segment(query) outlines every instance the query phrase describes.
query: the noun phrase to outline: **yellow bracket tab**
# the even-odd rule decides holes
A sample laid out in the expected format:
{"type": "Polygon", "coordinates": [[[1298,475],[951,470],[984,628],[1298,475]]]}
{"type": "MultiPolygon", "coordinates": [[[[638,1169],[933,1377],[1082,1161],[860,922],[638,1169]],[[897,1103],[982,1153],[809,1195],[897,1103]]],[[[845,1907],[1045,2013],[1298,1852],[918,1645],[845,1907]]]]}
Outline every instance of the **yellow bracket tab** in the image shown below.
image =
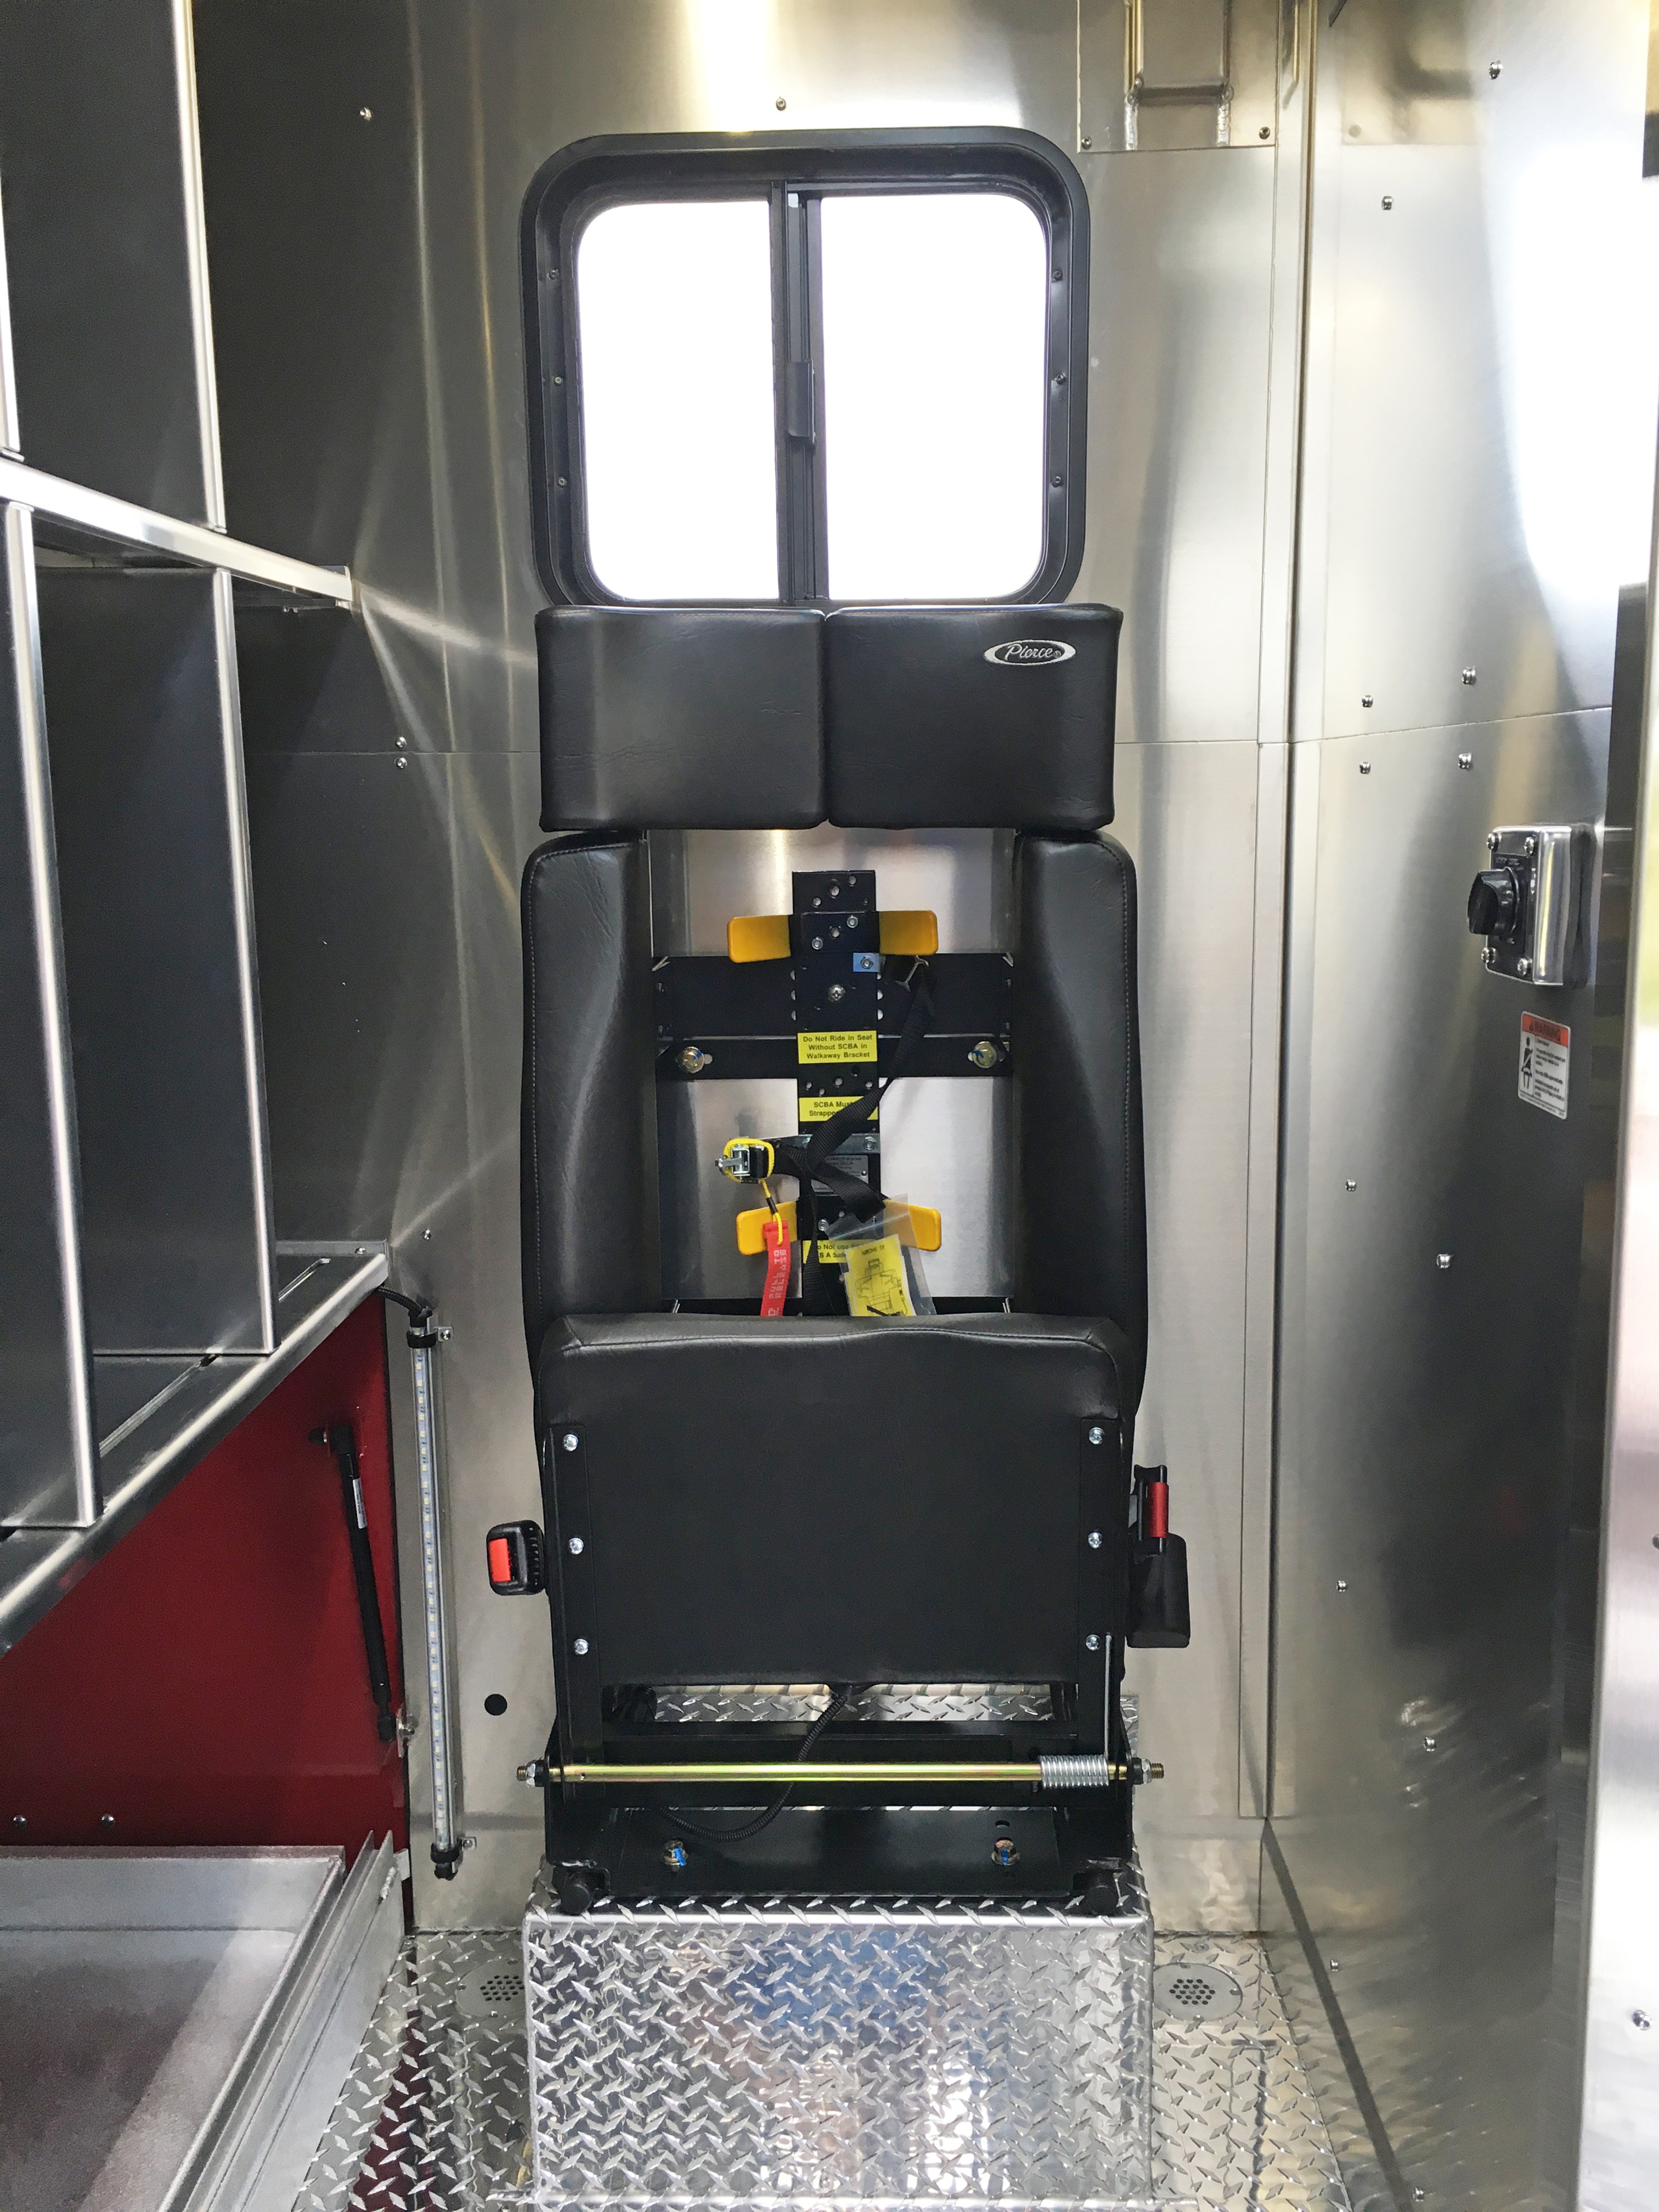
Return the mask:
{"type": "MultiPolygon", "coordinates": [[[[939,1250],[942,1240],[942,1217],[936,1209],[914,1205],[908,1206],[910,1235],[916,1249],[930,1253],[939,1250]]],[[[762,1229],[770,1217],[769,1209],[763,1207],[740,1211],[736,1217],[737,1243],[741,1255],[758,1257],[766,1250],[762,1229]]],[[[792,1239],[795,1237],[796,1206],[793,1200],[784,1201],[779,1208],[788,1225],[792,1239]]],[[[826,1244],[826,1259],[830,1249],[826,1244]]],[[[899,1212],[895,1206],[889,1212],[899,1212]]]]}
{"type": "Polygon", "coordinates": [[[879,914],[879,949],[883,955],[927,957],[938,952],[938,927],[935,914],[926,910],[900,910],[879,914]]]}
{"type": "Polygon", "coordinates": [[[728,957],[735,963],[749,963],[788,957],[790,951],[790,918],[786,915],[734,917],[727,921],[728,957]]]}

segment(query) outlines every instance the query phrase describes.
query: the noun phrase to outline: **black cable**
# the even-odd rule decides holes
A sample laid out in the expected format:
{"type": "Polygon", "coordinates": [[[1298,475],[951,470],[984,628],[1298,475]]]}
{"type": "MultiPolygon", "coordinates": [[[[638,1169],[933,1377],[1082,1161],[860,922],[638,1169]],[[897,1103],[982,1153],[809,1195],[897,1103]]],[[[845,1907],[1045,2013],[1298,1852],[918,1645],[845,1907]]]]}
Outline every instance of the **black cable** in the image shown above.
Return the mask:
{"type": "MultiPolygon", "coordinates": [[[[782,1811],[797,1784],[787,1784],[765,1809],[748,1821],[731,1830],[709,1827],[669,1811],[664,1816],[670,1826],[696,1839],[719,1844],[739,1843],[749,1839],[768,1827],[782,1811]]],[[[797,1762],[804,1761],[811,1748],[848,1705],[872,1686],[868,1684],[831,1685],[830,1703],[809,1729],[796,1754],[797,1762]]]]}

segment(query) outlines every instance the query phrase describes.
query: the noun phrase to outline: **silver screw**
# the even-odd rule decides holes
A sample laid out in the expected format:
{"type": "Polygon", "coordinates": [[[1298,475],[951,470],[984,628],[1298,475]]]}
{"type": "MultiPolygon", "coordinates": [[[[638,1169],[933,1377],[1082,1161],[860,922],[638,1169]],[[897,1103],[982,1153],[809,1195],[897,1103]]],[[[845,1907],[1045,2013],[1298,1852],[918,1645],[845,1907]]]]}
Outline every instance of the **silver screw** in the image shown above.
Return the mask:
{"type": "Polygon", "coordinates": [[[1640,2008],[1632,2013],[1632,2024],[1639,2030],[1645,2032],[1651,2027],[1651,2021],[1650,2015],[1640,2008]]]}
{"type": "Polygon", "coordinates": [[[1362,695],[1361,703],[1363,708],[1370,709],[1374,704],[1374,696],[1369,693],[1362,695]]]}
{"type": "Polygon", "coordinates": [[[561,475],[556,480],[558,488],[568,488],[568,478],[561,475]]]}
{"type": "Polygon", "coordinates": [[[1346,1578],[1339,1578],[1336,1584],[1338,1594],[1346,1593],[1348,1587],[1348,1583],[1346,1578]]]}
{"type": "Polygon", "coordinates": [[[1372,771],[1370,761],[1362,761],[1359,764],[1359,774],[1363,776],[1369,776],[1372,771]]]}
{"type": "Polygon", "coordinates": [[[824,948],[824,941],[822,937],[814,937],[811,941],[811,949],[815,951],[822,951],[824,948]]]}
{"type": "Polygon", "coordinates": [[[1090,1634],[1085,1638],[1085,1650],[1091,1652],[1097,1651],[1100,1647],[1100,1640],[1098,1636],[1095,1634],[1090,1634]]]}
{"type": "Polygon", "coordinates": [[[1381,204],[1383,211],[1391,211],[1395,204],[1393,196],[1389,193],[1382,196],[1381,204]]]}
{"type": "Polygon", "coordinates": [[[1484,951],[1483,958],[1484,965],[1489,969],[1495,969],[1498,965],[1498,956],[1494,949],[1489,946],[1484,951]]]}
{"type": "Polygon", "coordinates": [[[1268,140],[1271,136],[1271,126],[1264,125],[1259,128],[1259,138],[1263,141],[1268,140]]]}
{"type": "Polygon", "coordinates": [[[1525,855],[1529,857],[1534,855],[1537,848],[1536,839],[1531,836],[1524,838],[1522,849],[1525,855]]]}
{"type": "Polygon", "coordinates": [[[1097,1446],[1103,1443],[1104,1439],[1103,1429],[1097,1425],[1091,1427],[1088,1432],[1088,1441],[1091,1445],[1097,1446]]]}
{"type": "Polygon", "coordinates": [[[1532,971],[1532,963],[1529,958],[1523,957],[1516,962],[1516,973],[1522,979],[1529,977],[1532,971]]]}
{"type": "Polygon", "coordinates": [[[1474,687],[1477,682],[1477,670],[1473,667],[1464,667],[1462,672],[1462,683],[1466,687],[1474,687]]]}
{"type": "Polygon", "coordinates": [[[100,1825],[105,1827],[112,1826],[115,1823],[115,1816],[112,1814],[106,1813],[100,1815],[100,1825]]]}
{"type": "Polygon", "coordinates": [[[1453,1263],[1453,1255],[1449,1252],[1442,1252],[1436,1255],[1436,1263],[1437,1270],[1443,1272],[1449,1270],[1453,1263]]]}
{"type": "Polygon", "coordinates": [[[1102,1535],[1098,1530],[1092,1530],[1088,1533],[1087,1540],[1088,1546],[1091,1549],[1098,1550],[1102,1544],[1102,1535]]]}
{"type": "Polygon", "coordinates": [[[838,1004],[846,997],[846,988],[838,983],[831,986],[828,992],[827,996],[830,1003],[838,1004]]]}
{"type": "Polygon", "coordinates": [[[1468,771],[1472,770],[1474,763],[1473,755],[1466,752],[1457,755],[1457,766],[1460,770],[1468,771]]]}
{"type": "Polygon", "coordinates": [[[12,1824],[15,1827],[21,1828],[26,1827],[27,1824],[27,1816],[18,1814],[13,1816],[12,1824]]]}
{"type": "Polygon", "coordinates": [[[671,1842],[665,1846],[662,1852],[662,1862],[667,1867],[676,1869],[684,1869],[689,1863],[689,1854],[684,1844],[678,1842],[671,1842]]]}
{"type": "Polygon", "coordinates": [[[400,750],[406,748],[409,741],[405,734],[399,733],[396,739],[397,748],[400,750]]]}
{"type": "Polygon", "coordinates": [[[696,1075],[712,1063],[712,1055],[697,1047],[688,1045],[681,1049],[677,1057],[678,1064],[684,1073],[696,1075]]]}
{"type": "Polygon", "coordinates": [[[568,1540],[568,1548],[572,1556],[579,1556],[583,1553],[585,1547],[584,1540],[579,1536],[572,1536],[568,1540]]]}
{"type": "Polygon", "coordinates": [[[1499,834],[1495,830],[1487,832],[1486,842],[1488,851],[1496,851],[1499,842],[1499,834]]]}
{"type": "Polygon", "coordinates": [[[573,1642],[572,1649],[574,1655],[580,1657],[586,1656],[589,1649],[588,1639],[578,1636],[573,1642]]]}
{"type": "Polygon", "coordinates": [[[360,107],[359,112],[361,119],[368,120],[372,119],[372,110],[368,106],[360,107]]]}
{"type": "Polygon", "coordinates": [[[971,1064],[983,1070],[994,1068],[999,1062],[1000,1055],[998,1047],[992,1040],[981,1039],[970,1048],[968,1055],[971,1064]]]}
{"type": "Polygon", "coordinates": [[[579,1440],[575,1431],[568,1431],[563,1434],[561,1440],[562,1448],[568,1452],[573,1452],[577,1449],[579,1440]]]}
{"type": "Polygon", "coordinates": [[[1091,136],[1085,135],[1080,137],[1079,143],[1082,149],[1088,150],[1092,149],[1093,141],[1091,136]]]}
{"type": "Polygon", "coordinates": [[[1427,1751],[1432,1753],[1437,1749],[1437,1739],[1431,1735],[1423,1738],[1424,1748],[1427,1751]]]}
{"type": "Polygon", "coordinates": [[[775,100],[775,106],[779,112],[786,111],[787,103],[786,98],[779,95],[775,100]]]}
{"type": "Polygon", "coordinates": [[[1018,1863],[1019,1852],[1010,1838],[999,1838],[994,1842],[992,1854],[994,1863],[1000,1868],[1011,1868],[1018,1863]]]}
{"type": "Polygon", "coordinates": [[[396,768],[400,770],[406,769],[409,764],[407,758],[400,756],[396,762],[396,768]]]}
{"type": "Polygon", "coordinates": [[[1334,1958],[1328,1960],[1328,1970],[1334,1972],[1340,1970],[1340,1962],[1334,1958]]]}
{"type": "Polygon", "coordinates": [[[1489,64],[1489,77],[1495,81],[1501,76],[1503,66],[1502,61],[1494,61],[1489,64]]]}
{"type": "Polygon", "coordinates": [[[423,1241],[432,1241],[434,1233],[432,1228],[428,1227],[422,1231],[423,1241]]]}
{"type": "Polygon", "coordinates": [[[1350,1178],[1345,1180],[1345,1187],[1347,1192],[1352,1193],[1357,1189],[1357,1180],[1350,1178]]]}

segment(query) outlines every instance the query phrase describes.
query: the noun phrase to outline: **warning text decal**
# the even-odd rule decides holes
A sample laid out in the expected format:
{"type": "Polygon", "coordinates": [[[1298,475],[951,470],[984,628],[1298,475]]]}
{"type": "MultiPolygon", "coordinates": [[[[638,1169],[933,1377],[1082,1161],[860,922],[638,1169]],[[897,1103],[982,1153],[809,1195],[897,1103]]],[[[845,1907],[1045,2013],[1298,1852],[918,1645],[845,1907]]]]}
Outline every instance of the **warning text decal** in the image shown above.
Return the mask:
{"type": "Polygon", "coordinates": [[[1522,1100],[1563,1120],[1568,1112],[1570,1054],[1570,1029],[1530,1013],[1522,1014],[1518,1094],[1522,1100]]]}

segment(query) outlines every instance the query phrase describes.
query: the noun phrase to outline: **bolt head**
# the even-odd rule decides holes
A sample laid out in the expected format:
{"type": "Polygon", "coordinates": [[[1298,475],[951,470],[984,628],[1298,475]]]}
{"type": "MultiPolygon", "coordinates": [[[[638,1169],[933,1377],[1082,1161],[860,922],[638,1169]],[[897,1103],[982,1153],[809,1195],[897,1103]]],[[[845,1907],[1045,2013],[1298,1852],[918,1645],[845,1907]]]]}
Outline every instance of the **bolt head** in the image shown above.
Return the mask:
{"type": "Polygon", "coordinates": [[[1271,137],[1271,126],[1263,125],[1259,130],[1259,138],[1263,141],[1268,140],[1271,137]]]}
{"type": "Polygon", "coordinates": [[[1091,136],[1085,135],[1080,137],[1079,143],[1082,149],[1088,150],[1092,149],[1093,140],[1091,136]]]}
{"type": "Polygon", "coordinates": [[[1003,1868],[1012,1867],[1018,1863],[1019,1856],[1018,1850],[1011,1839],[1006,1838],[999,1838],[994,1842],[992,1851],[993,1859],[998,1866],[1003,1868]]]}
{"type": "Polygon", "coordinates": [[[1340,1970],[1340,1962],[1334,1958],[1328,1960],[1328,1970],[1334,1972],[1340,1970]]]}
{"type": "Polygon", "coordinates": [[[1086,1635],[1085,1641],[1085,1649],[1091,1653],[1098,1650],[1100,1647],[1100,1639],[1097,1634],[1086,1635]]]}
{"type": "Polygon", "coordinates": [[[775,100],[775,104],[776,110],[780,112],[785,111],[787,106],[787,98],[783,96],[778,96],[775,100]]]}
{"type": "Polygon", "coordinates": [[[1496,851],[1500,842],[1498,833],[1495,830],[1488,831],[1486,842],[1488,851],[1496,851]]]}
{"type": "Polygon", "coordinates": [[[1503,66],[1502,61],[1494,61],[1489,64],[1489,77],[1495,81],[1501,76],[1503,66]]]}
{"type": "Polygon", "coordinates": [[[1088,1533],[1087,1540],[1088,1547],[1092,1550],[1098,1550],[1102,1544],[1102,1535],[1099,1530],[1091,1530],[1088,1533]]]}
{"type": "Polygon", "coordinates": [[[989,1070],[998,1064],[1000,1055],[995,1042],[988,1039],[981,1039],[970,1048],[968,1054],[971,1064],[983,1070],[989,1070]]]}
{"type": "Polygon", "coordinates": [[[1427,1735],[1423,1739],[1425,1750],[1432,1753],[1437,1749],[1437,1739],[1432,1735],[1427,1735]]]}
{"type": "Polygon", "coordinates": [[[13,1815],[12,1825],[17,1828],[23,1828],[27,1826],[27,1816],[21,1814],[13,1815]]]}
{"type": "Polygon", "coordinates": [[[1050,476],[1051,488],[1060,488],[1063,483],[1063,477],[1057,472],[1050,476]]]}
{"type": "Polygon", "coordinates": [[[1363,776],[1369,776],[1372,771],[1371,763],[1368,761],[1362,761],[1359,764],[1359,774],[1363,776]]]}
{"type": "Polygon", "coordinates": [[[578,1449],[579,1438],[574,1431],[567,1431],[562,1435],[561,1441],[562,1449],[568,1452],[574,1452],[578,1449]]]}
{"type": "Polygon", "coordinates": [[[1357,1181],[1353,1179],[1345,1179],[1345,1187],[1347,1192],[1352,1193],[1357,1190],[1357,1181]]]}
{"type": "Polygon", "coordinates": [[[585,1548],[584,1540],[580,1535],[574,1535],[568,1540],[568,1549],[574,1557],[582,1555],[585,1548]]]}
{"type": "Polygon", "coordinates": [[[689,1863],[689,1854],[685,1845],[679,1842],[671,1842],[665,1846],[662,1852],[662,1861],[665,1867],[676,1869],[684,1869],[689,1863]]]}
{"type": "Polygon", "coordinates": [[[1460,770],[1471,772],[1474,763],[1473,755],[1467,752],[1458,754],[1457,760],[1457,766],[1460,770]]]}
{"type": "Polygon", "coordinates": [[[115,1816],[112,1814],[106,1813],[100,1816],[100,1826],[106,1827],[115,1826],[115,1816]]]}
{"type": "Polygon", "coordinates": [[[1104,1442],[1104,1430],[1097,1425],[1091,1427],[1087,1433],[1089,1443],[1093,1446],[1099,1446],[1104,1442]]]}
{"type": "Polygon", "coordinates": [[[580,1657],[587,1656],[589,1649],[588,1639],[578,1636],[573,1642],[572,1649],[574,1655],[580,1657]]]}
{"type": "Polygon", "coordinates": [[[1638,2009],[1632,2013],[1632,2024],[1639,2030],[1645,2032],[1651,2027],[1651,2018],[1644,2010],[1638,2009]]]}
{"type": "Polygon", "coordinates": [[[1386,211],[1392,210],[1395,204],[1392,194],[1384,194],[1381,201],[1382,208],[1386,211]]]}
{"type": "Polygon", "coordinates": [[[1436,1265],[1438,1271],[1445,1272],[1449,1270],[1453,1263],[1453,1255],[1449,1252],[1443,1252],[1436,1255],[1436,1265]]]}
{"type": "Polygon", "coordinates": [[[1348,1588],[1348,1583],[1346,1578],[1339,1578],[1336,1584],[1338,1594],[1346,1593],[1348,1588]]]}
{"type": "Polygon", "coordinates": [[[1530,959],[1523,957],[1516,962],[1517,975],[1523,979],[1529,977],[1532,971],[1532,963],[1530,959]]]}
{"type": "Polygon", "coordinates": [[[830,987],[827,995],[831,1003],[840,1003],[846,996],[846,988],[839,983],[830,987]]]}
{"type": "Polygon", "coordinates": [[[1363,708],[1369,709],[1374,706],[1374,696],[1369,693],[1362,695],[1361,704],[1363,708]]]}
{"type": "Polygon", "coordinates": [[[1474,687],[1478,681],[1478,671],[1473,667],[1464,667],[1462,672],[1462,683],[1466,687],[1474,687]]]}

